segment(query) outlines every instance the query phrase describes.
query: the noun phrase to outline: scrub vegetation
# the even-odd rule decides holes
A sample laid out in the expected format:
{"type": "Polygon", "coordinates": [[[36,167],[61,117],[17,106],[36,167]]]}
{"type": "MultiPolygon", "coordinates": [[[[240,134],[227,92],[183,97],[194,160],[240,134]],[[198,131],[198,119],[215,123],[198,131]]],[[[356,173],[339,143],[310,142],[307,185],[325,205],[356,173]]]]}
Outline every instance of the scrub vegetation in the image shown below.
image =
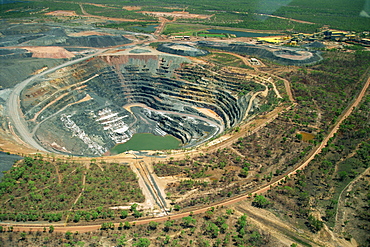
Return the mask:
{"type": "MultiPolygon", "coordinates": [[[[330,25],[330,27],[345,30],[361,31],[369,28],[370,22],[369,18],[360,16],[361,11],[363,11],[365,6],[365,1],[359,0],[354,2],[350,2],[345,0],[337,0],[333,2],[311,1],[305,0],[296,0],[289,3],[274,3],[267,5],[262,5],[260,0],[241,2],[237,0],[229,1],[202,1],[201,5],[196,1],[187,1],[185,5],[183,1],[161,1],[161,3],[156,3],[152,1],[126,1],[124,5],[131,6],[142,6],[141,10],[128,10],[122,9],[122,6],[111,0],[103,0],[101,1],[89,1],[93,3],[108,5],[104,6],[83,4],[84,9],[90,14],[108,17],[132,19],[145,20],[155,20],[155,18],[138,12],[141,11],[159,11],[164,12],[185,10],[191,13],[213,15],[209,20],[191,20],[185,19],[181,21],[211,25],[264,30],[292,30],[300,32],[313,32],[324,25],[330,25]],[[312,22],[315,24],[310,24],[290,21],[289,18],[312,22]],[[289,19],[281,19],[266,15],[269,14],[283,16],[289,19]]],[[[0,10],[0,16],[4,18],[35,17],[41,17],[46,11],[61,10],[69,10],[76,11],[77,14],[82,14],[78,2],[84,3],[81,1],[73,2],[68,1],[62,2],[40,1],[29,1],[4,4],[2,10],[0,10]]]]}
{"type": "Polygon", "coordinates": [[[300,226],[308,226],[312,231],[317,232],[322,228],[324,223],[333,229],[338,229],[342,236],[348,240],[354,237],[364,243],[370,240],[368,235],[369,223],[369,179],[365,176],[355,182],[354,180],[368,168],[370,163],[370,147],[369,136],[370,130],[369,117],[370,97],[368,94],[363,102],[355,111],[352,115],[345,120],[336,136],[332,138],[329,145],[323,149],[323,152],[314,159],[305,170],[298,172],[296,176],[277,187],[271,190],[268,194],[269,199],[274,202],[274,207],[281,217],[289,221],[299,222],[300,226]],[[349,183],[354,183],[353,189],[348,189],[349,183]],[[345,218],[344,214],[349,214],[345,218]]]}
{"type": "Polygon", "coordinates": [[[104,219],[108,217],[113,218],[120,214],[107,209],[112,206],[126,205],[131,202],[143,202],[144,198],[138,185],[136,176],[127,165],[117,164],[101,163],[97,164],[93,159],[90,163],[85,165],[67,160],[54,160],[54,158],[37,155],[31,157],[27,157],[12,167],[4,176],[0,185],[1,210],[0,215],[0,220],[31,221],[46,221],[55,222],[68,219],[75,222],[83,219],[87,221],[94,220],[98,218],[104,219]]]}

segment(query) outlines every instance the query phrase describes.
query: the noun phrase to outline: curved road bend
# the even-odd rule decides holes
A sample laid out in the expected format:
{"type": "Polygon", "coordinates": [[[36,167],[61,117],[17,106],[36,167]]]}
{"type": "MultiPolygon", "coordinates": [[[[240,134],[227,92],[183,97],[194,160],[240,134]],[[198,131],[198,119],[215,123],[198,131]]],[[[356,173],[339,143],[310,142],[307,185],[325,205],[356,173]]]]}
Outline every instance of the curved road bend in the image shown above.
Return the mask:
{"type": "Polygon", "coordinates": [[[98,55],[108,50],[104,49],[93,54],[77,59],[70,61],[47,70],[39,74],[33,76],[23,81],[15,86],[8,99],[6,105],[9,117],[14,126],[22,140],[24,141],[32,147],[40,151],[49,152],[41,146],[37,141],[33,139],[32,135],[29,130],[26,122],[23,117],[20,106],[20,94],[24,88],[34,80],[64,67],[72,65],[98,55]]]}

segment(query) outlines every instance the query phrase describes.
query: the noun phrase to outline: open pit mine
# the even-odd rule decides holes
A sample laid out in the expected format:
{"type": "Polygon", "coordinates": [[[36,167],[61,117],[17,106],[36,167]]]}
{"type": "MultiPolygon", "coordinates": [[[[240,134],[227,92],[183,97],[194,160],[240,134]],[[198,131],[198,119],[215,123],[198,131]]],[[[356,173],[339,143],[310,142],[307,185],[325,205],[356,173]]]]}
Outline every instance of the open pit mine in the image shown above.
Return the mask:
{"type": "Polygon", "coordinates": [[[262,91],[267,90],[267,86],[247,75],[240,75],[205,64],[194,63],[190,58],[160,52],[147,46],[112,50],[43,75],[31,81],[20,93],[20,108],[22,117],[33,139],[47,151],[56,152],[73,155],[95,156],[108,155],[113,147],[129,140],[137,133],[149,133],[160,136],[170,135],[178,139],[181,143],[178,148],[194,147],[213,138],[250,117],[258,110],[260,99],[254,96],[262,91]]]}

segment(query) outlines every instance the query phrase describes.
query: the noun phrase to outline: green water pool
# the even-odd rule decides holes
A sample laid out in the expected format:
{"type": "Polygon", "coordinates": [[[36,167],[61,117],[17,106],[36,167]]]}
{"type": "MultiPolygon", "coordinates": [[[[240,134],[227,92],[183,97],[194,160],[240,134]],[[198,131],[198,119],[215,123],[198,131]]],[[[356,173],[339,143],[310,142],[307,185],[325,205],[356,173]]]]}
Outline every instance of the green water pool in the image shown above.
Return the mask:
{"type": "Polygon", "coordinates": [[[130,150],[136,151],[143,150],[163,150],[176,149],[180,148],[181,142],[174,137],[170,135],[163,136],[158,136],[148,133],[137,133],[139,134],[134,134],[132,138],[127,142],[122,144],[118,144],[110,150],[111,154],[118,154],[130,150]]]}

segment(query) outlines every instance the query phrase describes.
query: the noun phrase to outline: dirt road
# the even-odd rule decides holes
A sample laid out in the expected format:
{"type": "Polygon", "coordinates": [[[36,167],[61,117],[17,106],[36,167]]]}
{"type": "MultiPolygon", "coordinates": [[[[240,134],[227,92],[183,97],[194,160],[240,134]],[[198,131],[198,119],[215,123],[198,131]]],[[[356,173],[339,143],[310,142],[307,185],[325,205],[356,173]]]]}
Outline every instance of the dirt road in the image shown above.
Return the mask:
{"type": "Polygon", "coordinates": [[[49,73],[53,72],[66,66],[72,65],[74,64],[90,58],[98,55],[106,51],[108,49],[102,49],[96,53],[89,55],[85,57],[73,60],[44,71],[27,79],[20,83],[15,86],[8,99],[6,105],[9,116],[15,128],[21,137],[22,140],[32,147],[33,147],[39,151],[44,152],[49,152],[43,148],[36,140],[34,140],[22,115],[20,104],[20,100],[19,96],[24,88],[36,79],[40,78],[45,75],[49,73]]]}

